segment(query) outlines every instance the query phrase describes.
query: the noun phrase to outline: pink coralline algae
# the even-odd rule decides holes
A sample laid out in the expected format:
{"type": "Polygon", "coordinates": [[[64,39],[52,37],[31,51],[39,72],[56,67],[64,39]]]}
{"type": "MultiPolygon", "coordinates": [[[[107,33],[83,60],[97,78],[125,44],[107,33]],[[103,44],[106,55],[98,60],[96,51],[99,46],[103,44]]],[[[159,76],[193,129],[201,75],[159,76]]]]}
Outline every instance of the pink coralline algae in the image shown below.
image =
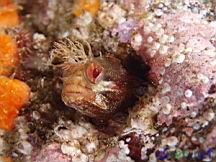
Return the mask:
{"type": "Polygon", "coordinates": [[[125,8],[130,9],[134,9],[135,12],[143,12],[143,9],[147,9],[148,5],[152,2],[151,1],[141,0],[123,0],[123,4],[125,8]]]}
{"type": "Polygon", "coordinates": [[[138,30],[131,40],[131,44],[132,46],[142,58],[151,68],[149,75],[150,80],[157,86],[158,92],[156,96],[159,100],[160,103],[158,107],[159,112],[158,119],[158,124],[166,123],[168,125],[172,124],[172,118],[179,118],[189,116],[196,116],[196,115],[202,107],[202,104],[205,98],[209,96],[209,90],[216,82],[216,54],[214,45],[211,43],[211,39],[216,33],[216,29],[213,27],[199,15],[189,12],[178,11],[175,13],[169,14],[160,18],[154,19],[148,18],[143,21],[143,27],[138,30]]]}
{"type": "Polygon", "coordinates": [[[132,33],[135,29],[137,26],[137,21],[135,20],[130,19],[126,21],[120,24],[119,24],[117,29],[119,33],[119,38],[120,42],[126,43],[130,41],[132,34],[132,33]]]}
{"type": "Polygon", "coordinates": [[[52,143],[54,144],[51,144],[47,146],[40,151],[39,152],[37,155],[33,155],[32,162],[71,162],[71,158],[69,156],[65,155],[62,153],[61,152],[60,145],[56,143],[52,143]]]}
{"type": "Polygon", "coordinates": [[[98,161],[96,162],[106,162],[109,157],[112,156],[117,157],[119,152],[119,148],[116,146],[117,147],[109,148],[108,148],[105,154],[102,159],[101,159],[98,161]]]}

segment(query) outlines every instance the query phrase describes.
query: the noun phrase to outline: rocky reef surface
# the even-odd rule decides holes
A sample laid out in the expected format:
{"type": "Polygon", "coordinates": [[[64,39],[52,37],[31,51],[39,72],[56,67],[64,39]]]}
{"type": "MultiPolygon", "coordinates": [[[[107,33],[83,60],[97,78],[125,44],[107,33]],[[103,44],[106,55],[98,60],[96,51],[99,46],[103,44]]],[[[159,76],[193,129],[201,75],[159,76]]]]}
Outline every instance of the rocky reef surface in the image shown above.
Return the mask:
{"type": "Polygon", "coordinates": [[[89,1],[85,0],[77,1],[64,0],[60,3],[56,0],[17,0],[13,2],[8,0],[0,1],[0,37],[5,38],[0,40],[0,75],[4,75],[0,80],[0,93],[8,94],[0,101],[0,105],[6,105],[4,110],[0,111],[0,121],[5,121],[0,123],[0,161],[29,162],[112,162],[135,162],[180,161],[184,162],[211,161],[216,160],[216,129],[215,125],[216,101],[216,18],[216,3],[212,0],[117,0],[103,1],[95,0],[89,1]],[[123,67],[127,70],[132,85],[130,91],[134,98],[124,106],[105,118],[92,118],[70,107],[66,106],[62,99],[61,95],[64,84],[63,75],[66,69],[54,66],[62,60],[50,60],[55,42],[72,36],[88,41],[94,57],[104,57],[111,56],[120,60],[123,67]],[[4,91],[5,85],[3,80],[12,80],[9,85],[16,89],[15,80],[24,86],[22,94],[13,90],[4,91]],[[9,96],[14,92],[14,97],[24,99],[13,103],[9,96]],[[2,41],[8,41],[9,48],[4,48],[2,41]],[[13,112],[13,117],[4,111],[13,112]],[[13,17],[13,21],[5,21],[13,17]],[[7,59],[3,56],[7,52],[7,59]],[[8,65],[13,68],[4,68],[8,65]]]}

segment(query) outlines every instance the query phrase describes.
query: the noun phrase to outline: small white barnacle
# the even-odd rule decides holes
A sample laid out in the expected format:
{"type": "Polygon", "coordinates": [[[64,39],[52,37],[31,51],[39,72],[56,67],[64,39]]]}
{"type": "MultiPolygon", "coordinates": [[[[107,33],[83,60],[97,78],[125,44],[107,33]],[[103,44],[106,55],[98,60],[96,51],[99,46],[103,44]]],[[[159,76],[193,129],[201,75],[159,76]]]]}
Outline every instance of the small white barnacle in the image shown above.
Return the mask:
{"type": "Polygon", "coordinates": [[[175,54],[173,55],[173,59],[172,62],[175,63],[179,63],[179,64],[183,63],[185,59],[185,55],[180,53],[175,54]]]}
{"type": "Polygon", "coordinates": [[[154,37],[150,36],[147,38],[147,42],[150,43],[152,43],[154,39],[152,38],[154,37]]]}
{"type": "Polygon", "coordinates": [[[163,55],[167,53],[169,48],[169,47],[164,45],[163,47],[162,45],[159,51],[159,53],[163,55]]]}
{"type": "Polygon", "coordinates": [[[190,89],[187,89],[185,92],[185,97],[189,98],[192,97],[193,93],[190,89]]]}
{"type": "Polygon", "coordinates": [[[168,83],[164,83],[164,85],[162,89],[162,94],[164,94],[171,91],[171,88],[169,84],[168,83]]]}
{"type": "Polygon", "coordinates": [[[162,112],[167,115],[171,113],[172,107],[172,105],[168,103],[169,104],[167,104],[162,108],[162,112]]]}
{"type": "Polygon", "coordinates": [[[209,82],[209,78],[205,75],[200,73],[198,74],[197,75],[198,79],[204,83],[208,83],[209,82]]]}
{"type": "Polygon", "coordinates": [[[171,65],[172,61],[170,58],[167,58],[167,59],[164,64],[165,67],[169,67],[171,65]]]}
{"type": "Polygon", "coordinates": [[[175,37],[172,35],[169,36],[167,41],[170,43],[174,42],[175,41],[175,37]]]}
{"type": "Polygon", "coordinates": [[[187,104],[186,102],[182,102],[181,104],[181,108],[184,109],[186,109],[188,105],[187,104]]]}
{"type": "Polygon", "coordinates": [[[154,43],[152,48],[156,50],[158,50],[160,48],[161,44],[157,42],[154,43]]]}
{"type": "Polygon", "coordinates": [[[168,41],[169,37],[169,36],[165,34],[161,36],[159,40],[160,40],[160,43],[164,44],[168,41]]]}
{"type": "Polygon", "coordinates": [[[216,64],[216,59],[212,61],[209,63],[213,66],[215,66],[216,64]]]}
{"type": "Polygon", "coordinates": [[[157,52],[155,49],[149,48],[147,51],[147,52],[151,58],[153,58],[157,52]]]}
{"type": "Polygon", "coordinates": [[[142,41],[143,39],[141,34],[139,33],[136,34],[132,37],[131,44],[134,49],[137,50],[139,49],[142,43],[142,41]]]}

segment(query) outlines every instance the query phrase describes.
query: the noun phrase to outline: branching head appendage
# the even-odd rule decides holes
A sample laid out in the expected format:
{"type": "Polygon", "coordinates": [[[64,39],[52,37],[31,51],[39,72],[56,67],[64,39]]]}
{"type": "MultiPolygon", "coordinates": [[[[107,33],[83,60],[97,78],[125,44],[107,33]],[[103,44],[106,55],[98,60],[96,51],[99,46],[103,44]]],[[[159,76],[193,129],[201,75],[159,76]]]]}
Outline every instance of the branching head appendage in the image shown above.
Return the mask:
{"type": "Polygon", "coordinates": [[[75,65],[79,63],[85,63],[92,58],[93,58],[93,56],[90,44],[85,40],[74,37],[69,37],[61,39],[57,42],[54,43],[54,47],[52,51],[51,52],[50,62],[52,65],[64,68],[66,68],[70,65],[75,65]],[[57,64],[54,64],[54,62],[57,62],[57,64]]]}

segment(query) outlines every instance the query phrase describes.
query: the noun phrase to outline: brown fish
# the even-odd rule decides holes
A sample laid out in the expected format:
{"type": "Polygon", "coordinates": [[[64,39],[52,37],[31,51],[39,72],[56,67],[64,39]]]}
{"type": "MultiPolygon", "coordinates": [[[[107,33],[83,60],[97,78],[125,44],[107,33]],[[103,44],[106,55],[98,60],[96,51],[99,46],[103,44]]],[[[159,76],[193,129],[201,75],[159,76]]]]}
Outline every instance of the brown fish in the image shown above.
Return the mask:
{"type": "Polygon", "coordinates": [[[129,88],[129,78],[127,72],[123,67],[120,60],[112,56],[106,56],[94,57],[92,53],[91,48],[88,42],[75,38],[65,38],[54,44],[54,48],[51,53],[51,61],[55,60],[58,62],[62,62],[58,64],[63,70],[63,82],[62,99],[64,103],[68,106],[73,108],[85,115],[96,118],[100,118],[108,116],[114,112],[121,107],[123,103],[127,100],[130,95],[129,88]]]}

